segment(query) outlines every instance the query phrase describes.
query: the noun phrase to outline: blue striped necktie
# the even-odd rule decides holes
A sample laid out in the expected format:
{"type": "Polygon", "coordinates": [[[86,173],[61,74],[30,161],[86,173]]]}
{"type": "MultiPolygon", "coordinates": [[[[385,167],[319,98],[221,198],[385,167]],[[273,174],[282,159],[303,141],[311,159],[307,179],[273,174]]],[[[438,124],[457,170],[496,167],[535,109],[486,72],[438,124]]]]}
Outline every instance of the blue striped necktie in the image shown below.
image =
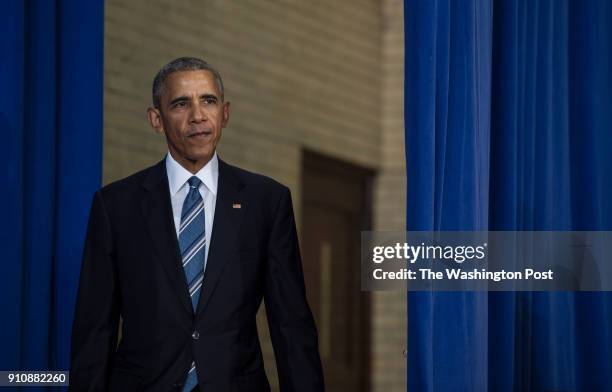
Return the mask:
{"type": "MultiPolygon", "coordinates": [[[[188,181],[190,189],[188,194],[183,204],[179,232],[179,243],[183,267],[191,298],[192,305],[195,313],[201,289],[204,272],[206,242],[205,231],[205,222],[204,203],[202,198],[198,189],[201,182],[196,176],[192,176],[188,181]]],[[[198,383],[194,362],[192,362],[183,390],[184,392],[191,391],[198,383]]]]}

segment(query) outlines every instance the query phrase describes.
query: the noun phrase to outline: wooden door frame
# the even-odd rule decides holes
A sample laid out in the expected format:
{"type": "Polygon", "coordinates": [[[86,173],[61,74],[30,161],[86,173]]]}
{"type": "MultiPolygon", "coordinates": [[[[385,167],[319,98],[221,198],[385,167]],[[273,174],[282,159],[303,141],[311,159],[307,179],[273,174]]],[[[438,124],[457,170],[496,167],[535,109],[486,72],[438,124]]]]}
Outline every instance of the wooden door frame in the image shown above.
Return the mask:
{"type": "MultiPolygon", "coordinates": [[[[302,152],[302,202],[301,209],[302,235],[304,235],[304,214],[306,203],[312,202],[317,203],[325,203],[325,199],[317,197],[315,199],[309,198],[305,188],[305,180],[307,171],[346,178],[362,183],[363,195],[363,203],[359,209],[364,212],[360,215],[359,231],[372,230],[373,183],[375,171],[306,149],[302,152]]],[[[358,284],[359,293],[355,296],[360,299],[360,318],[362,334],[361,345],[365,348],[359,360],[361,372],[359,383],[365,391],[370,389],[371,360],[372,356],[371,344],[371,297],[369,292],[361,292],[358,284]]],[[[347,209],[356,207],[350,202],[358,202],[345,198],[343,202],[347,204],[347,209]]],[[[358,252],[354,256],[354,260],[360,260],[359,251],[360,247],[358,242],[354,250],[358,252]]],[[[359,274],[360,262],[355,273],[359,274]]],[[[328,204],[337,206],[337,202],[328,204]]],[[[360,241],[360,234],[355,239],[360,241]]],[[[356,280],[360,283],[360,277],[356,280]]]]}

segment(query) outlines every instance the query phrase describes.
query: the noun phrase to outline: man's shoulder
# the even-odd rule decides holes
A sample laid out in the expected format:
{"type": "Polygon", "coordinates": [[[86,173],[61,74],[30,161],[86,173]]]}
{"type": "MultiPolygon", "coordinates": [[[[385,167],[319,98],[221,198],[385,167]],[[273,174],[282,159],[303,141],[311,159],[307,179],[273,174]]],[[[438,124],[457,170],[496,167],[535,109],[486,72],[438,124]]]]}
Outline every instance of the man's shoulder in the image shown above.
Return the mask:
{"type": "Polygon", "coordinates": [[[224,166],[240,183],[252,189],[267,193],[279,193],[288,192],[289,188],[283,184],[272,178],[262,174],[253,172],[220,160],[220,172],[224,166]]]}
{"type": "MultiPolygon", "coordinates": [[[[126,177],[112,182],[101,188],[99,192],[106,198],[113,198],[117,197],[122,198],[137,193],[141,190],[154,185],[166,178],[166,173],[164,161],[163,160],[154,165],[139,171],[126,177]]],[[[280,195],[289,192],[289,188],[275,179],[265,175],[247,170],[221,160],[219,160],[219,172],[220,176],[227,175],[234,181],[243,186],[248,187],[249,190],[266,196],[280,195]]]]}
{"type": "Polygon", "coordinates": [[[121,179],[109,183],[101,188],[99,192],[105,196],[124,196],[137,191],[142,188],[142,186],[155,179],[160,180],[164,178],[165,172],[165,166],[163,160],[154,165],[146,168],[121,179]]]}
{"type": "MultiPolygon", "coordinates": [[[[111,182],[100,189],[101,193],[115,193],[134,189],[146,184],[164,179],[166,175],[164,162],[163,160],[155,164],[121,179],[111,182]]],[[[240,183],[246,186],[252,186],[263,190],[276,191],[283,191],[288,189],[285,185],[274,179],[268,176],[248,170],[219,159],[219,169],[221,174],[225,170],[240,183]]]]}

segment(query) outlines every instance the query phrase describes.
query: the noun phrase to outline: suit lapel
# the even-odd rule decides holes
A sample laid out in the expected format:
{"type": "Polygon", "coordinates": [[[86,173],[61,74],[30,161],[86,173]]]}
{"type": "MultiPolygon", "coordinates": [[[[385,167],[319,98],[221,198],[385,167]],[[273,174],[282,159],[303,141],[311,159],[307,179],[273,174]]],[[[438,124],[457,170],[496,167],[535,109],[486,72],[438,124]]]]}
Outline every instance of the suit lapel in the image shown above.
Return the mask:
{"type": "Polygon", "coordinates": [[[237,231],[241,226],[244,209],[240,191],[244,186],[235,174],[234,169],[219,159],[219,168],[218,189],[213,227],[202,290],[196,311],[197,315],[203,313],[212,295],[220,276],[232,254],[237,253],[238,235],[237,231]],[[242,208],[233,208],[236,203],[240,204],[242,208]]]}
{"type": "Polygon", "coordinates": [[[183,269],[174,225],[170,195],[165,165],[165,161],[163,160],[152,169],[141,185],[148,191],[142,202],[142,210],[152,242],[159,256],[160,261],[171,283],[173,290],[179,297],[180,301],[189,312],[193,314],[193,310],[183,269]]]}

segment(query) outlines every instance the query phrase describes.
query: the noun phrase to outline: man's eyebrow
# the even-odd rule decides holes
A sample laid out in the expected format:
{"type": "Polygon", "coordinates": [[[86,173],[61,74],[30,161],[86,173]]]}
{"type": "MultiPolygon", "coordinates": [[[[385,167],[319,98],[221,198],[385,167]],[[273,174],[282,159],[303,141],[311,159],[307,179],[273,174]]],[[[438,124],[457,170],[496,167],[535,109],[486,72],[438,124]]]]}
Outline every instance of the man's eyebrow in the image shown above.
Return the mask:
{"type": "Polygon", "coordinates": [[[209,94],[204,94],[200,95],[200,98],[213,98],[217,100],[218,100],[218,97],[216,95],[208,93],[209,94]]]}

